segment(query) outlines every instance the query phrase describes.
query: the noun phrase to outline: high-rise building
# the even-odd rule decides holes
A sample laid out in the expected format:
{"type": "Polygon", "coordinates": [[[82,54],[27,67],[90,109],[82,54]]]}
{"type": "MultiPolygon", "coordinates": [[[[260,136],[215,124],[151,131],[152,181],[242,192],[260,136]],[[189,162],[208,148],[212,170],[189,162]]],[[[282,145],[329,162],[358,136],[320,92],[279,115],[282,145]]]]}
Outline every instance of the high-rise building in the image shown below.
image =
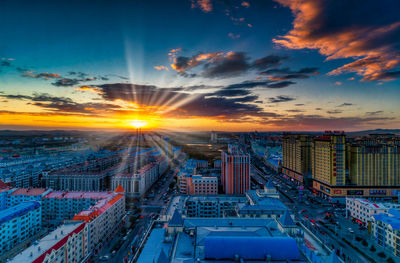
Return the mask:
{"type": "Polygon", "coordinates": [[[333,186],[344,186],[346,183],[346,165],[345,161],[346,153],[346,149],[345,136],[343,132],[336,132],[332,133],[326,133],[322,136],[315,137],[312,146],[311,156],[312,164],[312,174],[314,182],[314,189],[319,183],[319,188],[324,187],[324,185],[333,186]]]}
{"type": "Polygon", "coordinates": [[[383,140],[373,137],[371,138],[366,138],[355,141],[349,145],[348,149],[350,160],[350,168],[349,172],[352,183],[361,186],[400,186],[400,140],[396,139],[383,139],[383,140]]]}
{"type": "Polygon", "coordinates": [[[311,136],[304,134],[285,134],[282,141],[282,173],[286,175],[300,183],[304,183],[307,181],[304,179],[311,177],[311,136]]]}
{"type": "Polygon", "coordinates": [[[221,164],[221,182],[224,190],[226,194],[245,194],[250,188],[250,155],[241,151],[237,145],[228,145],[228,152],[222,151],[221,156],[222,163],[221,164]]]}

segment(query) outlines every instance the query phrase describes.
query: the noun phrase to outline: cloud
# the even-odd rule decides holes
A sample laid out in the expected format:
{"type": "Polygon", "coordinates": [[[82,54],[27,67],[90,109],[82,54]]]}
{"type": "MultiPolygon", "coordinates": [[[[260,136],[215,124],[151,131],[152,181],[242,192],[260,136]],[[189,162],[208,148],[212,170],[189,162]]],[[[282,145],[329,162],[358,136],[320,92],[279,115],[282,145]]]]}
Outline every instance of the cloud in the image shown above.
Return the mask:
{"type": "Polygon", "coordinates": [[[270,55],[257,59],[253,62],[251,66],[256,69],[260,70],[264,70],[271,67],[275,67],[281,64],[282,62],[283,61],[288,59],[288,57],[286,56],[273,55],[270,55]]]}
{"type": "Polygon", "coordinates": [[[378,111],[368,112],[366,112],[366,116],[367,115],[373,116],[381,114],[385,111],[379,110],[378,111]]]}
{"type": "Polygon", "coordinates": [[[60,74],[54,73],[49,73],[45,72],[47,73],[31,74],[25,74],[21,76],[25,77],[38,78],[42,78],[47,80],[55,78],[60,78],[61,76],[60,74]]]}
{"type": "Polygon", "coordinates": [[[310,77],[310,76],[319,74],[318,69],[319,68],[313,67],[307,67],[296,71],[294,71],[289,68],[275,68],[263,71],[258,74],[262,75],[266,75],[270,77],[268,78],[273,81],[280,81],[294,79],[305,79],[310,77]]]}
{"type": "Polygon", "coordinates": [[[64,87],[73,86],[79,84],[80,80],[76,79],[66,78],[63,78],[59,79],[55,82],[52,83],[52,85],[60,87],[64,87]]]}
{"type": "MultiPolygon", "coordinates": [[[[217,52],[213,53],[202,53],[195,55],[191,57],[179,56],[173,57],[173,62],[170,66],[175,70],[179,72],[183,72],[188,70],[198,65],[203,62],[215,59],[215,58],[220,56],[223,55],[223,52],[217,52]]],[[[170,55],[172,56],[177,54],[169,52],[174,55],[170,55]]]]}
{"type": "Polygon", "coordinates": [[[161,70],[167,70],[168,71],[169,70],[168,67],[161,65],[159,66],[154,66],[154,70],[155,69],[160,71],[161,70]]]}
{"type": "Polygon", "coordinates": [[[64,114],[69,113],[80,113],[89,115],[94,116],[99,116],[99,113],[113,111],[117,110],[121,107],[113,104],[105,103],[92,103],[94,102],[79,103],[74,101],[70,98],[66,97],[61,97],[53,96],[47,93],[34,93],[32,96],[26,95],[0,94],[2,95],[0,97],[11,99],[22,100],[27,100],[29,104],[36,106],[55,112],[59,112],[64,114]]]}
{"type": "Polygon", "coordinates": [[[355,105],[352,103],[346,103],[346,102],[342,104],[337,106],[338,107],[342,107],[355,105]]]}
{"type": "Polygon", "coordinates": [[[250,7],[250,3],[246,1],[243,1],[241,4],[242,6],[247,8],[250,7]]]}
{"type": "Polygon", "coordinates": [[[388,121],[393,121],[395,118],[385,117],[366,117],[368,118],[360,117],[325,117],[318,115],[310,115],[298,114],[291,116],[286,117],[284,116],[271,120],[264,121],[263,124],[267,124],[274,125],[277,127],[300,127],[303,129],[313,130],[334,129],[341,129],[346,130],[363,127],[368,127],[368,125],[381,125],[388,121]]]}
{"type": "Polygon", "coordinates": [[[342,85],[342,82],[338,81],[337,80],[334,84],[339,86],[342,85]]]}
{"type": "Polygon", "coordinates": [[[200,8],[202,11],[207,13],[212,11],[213,10],[213,6],[212,5],[211,0],[191,0],[191,8],[200,8]]]}
{"type": "Polygon", "coordinates": [[[298,103],[300,104],[295,104],[295,106],[304,106],[306,104],[298,103]]]}
{"type": "Polygon", "coordinates": [[[327,57],[327,60],[346,58],[355,60],[328,73],[334,75],[350,72],[354,72],[362,76],[364,81],[383,80],[393,80],[399,76],[397,68],[400,62],[400,22],[398,18],[398,1],[384,0],[378,2],[374,0],[365,0],[359,5],[355,5],[354,1],[342,0],[329,1],[325,0],[275,0],[284,6],[290,8],[294,16],[293,29],[283,36],[273,39],[273,43],[292,49],[317,49],[319,53],[327,57]]]}
{"type": "Polygon", "coordinates": [[[208,78],[224,78],[236,76],[245,73],[250,67],[248,62],[249,58],[245,54],[244,52],[228,52],[222,57],[216,60],[212,63],[207,64],[204,69],[202,76],[208,78]]]}
{"type": "Polygon", "coordinates": [[[10,67],[11,65],[12,64],[8,61],[2,61],[0,64],[2,66],[6,67],[10,67]]]}
{"type": "MultiPolygon", "coordinates": [[[[211,93],[186,93],[187,88],[192,90],[192,87],[187,87],[164,88],[151,85],[147,85],[120,83],[112,83],[86,87],[81,90],[88,90],[96,92],[106,101],[113,102],[120,100],[131,102],[144,107],[150,107],[152,110],[169,117],[180,118],[191,116],[198,117],[215,117],[221,119],[242,118],[250,116],[265,117],[267,113],[259,105],[251,104],[258,100],[258,96],[254,95],[250,95],[250,91],[224,89],[211,93]]],[[[199,87],[195,86],[195,91],[204,87],[199,87]]]]}
{"type": "Polygon", "coordinates": [[[282,95],[280,95],[276,97],[270,97],[269,100],[270,103],[277,103],[293,101],[295,100],[295,98],[288,96],[282,95]]]}
{"type": "Polygon", "coordinates": [[[339,114],[343,112],[342,110],[330,110],[326,112],[329,114],[339,114]]]}
{"type": "Polygon", "coordinates": [[[274,83],[268,85],[269,88],[283,88],[293,84],[295,84],[295,82],[289,81],[283,81],[274,83]]]}
{"type": "Polygon", "coordinates": [[[240,38],[241,35],[239,34],[229,33],[228,36],[232,39],[236,39],[240,38]]]}

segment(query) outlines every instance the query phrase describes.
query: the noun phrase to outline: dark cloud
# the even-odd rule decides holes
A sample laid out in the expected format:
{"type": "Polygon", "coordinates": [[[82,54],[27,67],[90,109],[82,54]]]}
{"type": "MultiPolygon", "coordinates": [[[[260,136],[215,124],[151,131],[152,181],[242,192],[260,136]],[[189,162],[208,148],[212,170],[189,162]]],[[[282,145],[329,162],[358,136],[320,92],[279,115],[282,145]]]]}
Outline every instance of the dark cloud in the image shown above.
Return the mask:
{"type": "Polygon", "coordinates": [[[312,75],[314,75],[318,74],[318,68],[314,67],[306,67],[308,68],[303,68],[297,71],[292,71],[291,69],[287,68],[276,68],[267,70],[259,73],[259,74],[264,75],[268,75],[270,80],[275,81],[280,81],[292,79],[304,79],[308,78],[312,75]]]}
{"type": "Polygon", "coordinates": [[[1,95],[0,93],[0,97],[9,99],[22,100],[28,100],[32,98],[31,96],[24,95],[20,95],[6,94],[2,93],[1,95]]]}
{"type": "Polygon", "coordinates": [[[343,112],[344,111],[338,110],[328,110],[327,113],[330,114],[339,114],[343,112]]]}
{"type": "Polygon", "coordinates": [[[365,81],[382,80],[393,80],[399,76],[400,52],[400,30],[398,1],[392,0],[377,1],[373,0],[365,0],[359,5],[357,1],[341,0],[330,1],[326,0],[316,0],[312,1],[302,0],[274,0],[290,8],[294,16],[293,29],[286,34],[273,40],[275,43],[291,49],[316,49],[328,59],[351,59],[355,60],[332,71],[328,74],[335,75],[350,72],[354,72],[362,76],[365,81]]]}
{"type": "Polygon", "coordinates": [[[344,103],[337,106],[338,107],[343,107],[355,105],[351,103],[344,103]]]}
{"type": "Polygon", "coordinates": [[[381,114],[385,111],[379,110],[378,111],[368,112],[366,112],[366,115],[374,116],[375,115],[381,114]]]}
{"type": "Polygon", "coordinates": [[[306,104],[300,104],[302,103],[298,104],[295,104],[295,106],[304,106],[306,104]]]}
{"type": "Polygon", "coordinates": [[[269,102],[272,103],[277,103],[293,101],[295,100],[295,98],[288,96],[282,95],[278,95],[280,96],[274,97],[269,98],[269,102]]]}
{"type": "Polygon", "coordinates": [[[295,82],[289,81],[283,81],[274,83],[268,85],[269,88],[283,88],[293,84],[295,84],[295,82]]]}
{"type": "Polygon", "coordinates": [[[229,52],[224,56],[216,60],[212,63],[205,64],[204,70],[201,76],[208,78],[224,78],[236,76],[244,73],[248,71],[250,67],[250,65],[248,61],[249,59],[244,52],[229,52]]]}
{"type": "Polygon", "coordinates": [[[64,86],[63,87],[73,86],[79,84],[80,81],[78,79],[62,78],[60,79],[59,79],[55,82],[52,83],[52,85],[60,87],[64,86]]]}
{"type": "Polygon", "coordinates": [[[250,94],[251,93],[249,90],[243,89],[229,89],[225,88],[217,91],[213,93],[212,94],[212,95],[217,96],[233,97],[236,96],[245,96],[250,94]]]}
{"type": "Polygon", "coordinates": [[[268,68],[279,66],[282,62],[282,61],[287,59],[288,58],[287,56],[269,55],[262,58],[258,59],[253,62],[251,66],[256,69],[260,70],[264,70],[268,68]]]}
{"type": "Polygon", "coordinates": [[[10,67],[11,65],[11,63],[7,61],[2,61],[0,64],[2,66],[6,67],[10,67]]]}

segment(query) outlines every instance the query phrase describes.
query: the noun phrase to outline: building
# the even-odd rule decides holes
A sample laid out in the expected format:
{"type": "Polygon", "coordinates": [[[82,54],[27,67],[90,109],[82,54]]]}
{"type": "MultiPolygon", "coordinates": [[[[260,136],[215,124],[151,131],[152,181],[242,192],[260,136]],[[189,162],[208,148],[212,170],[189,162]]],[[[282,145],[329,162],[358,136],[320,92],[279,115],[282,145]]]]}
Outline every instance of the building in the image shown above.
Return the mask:
{"type": "Polygon", "coordinates": [[[245,194],[250,188],[250,155],[241,151],[237,145],[233,145],[229,144],[227,152],[222,151],[221,156],[221,181],[223,189],[226,194],[245,194]]]}
{"type": "Polygon", "coordinates": [[[138,259],[137,263],[160,262],[197,262],[201,263],[236,262],[308,262],[306,256],[301,253],[298,244],[302,239],[301,232],[291,229],[293,226],[289,219],[279,222],[273,219],[218,218],[187,218],[185,219],[180,216],[179,212],[175,212],[174,216],[169,220],[167,228],[157,228],[153,229],[138,259]]]}
{"type": "MultiPolygon", "coordinates": [[[[400,186],[400,169],[399,165],[400,161],[400,140],[395,138],[383,139],[374,137],[360,139],[348,144],[348,150],[350,158],[350,168],[349,170],[352,183],[359,186],[400,186]]],[[[381,195],[385,195],[382,191],[381,195]]]]}
{"type": "Polygon", "coordinates": [[[74,216],[82,211],[94,206],[99,202],[112,198],[116,194],[113,192],[98,192],[64,191],[51,191],[41,199],[42,203],[42,221],[43,225],[49,227],[53,227],[57,226],[61,224],[66,220],[71,220],[74,216]]]}
{"type": "Polygon", "coordinates": [[[372,216],[375,215],[388,212],[392,208],[400,208],[400,204],[392,203],[377,203],[366,199],[356,198],[346,198],[346,209],[349,214],[353,219],[357,220],[358,223],[366,225],[372,220],[372,216]]]}
{"type": "Polygon", "coordinates": [[[119,184],[125,189],[127,197],[132,198],[139,197],[145,194],[148,189],[157,181],[162,174],[164,174],[168,167],[168,162],[166,158],[161,155],[156,161],[149,163],[145,165],[135,172],[127,173],[119,173],[111,177],[111,186],[114,190],[119,184]]]}
{"type": "Polygon", "coordinates": [[[1,255],[15,247],[17,245],[31,238],[40,231],[41,227],[41,204],[37,201],[30,201],[26,202],[23,202],[12,207],[7,208],[0,211],[0,255],[1,255]]]}
{"type": "MultiPolygon", "coordinates": [[[[74,166],[59,170],[46,174],[44,174],[42,180],[46,188],[50,188],[56,190],[81,191],[103,191],[109,188],[109,178],[117,172],[119,167],[118,165],[122,158],[118,155],[114,155],[103,158],[94,158],[74,166]]],[[[132,165],[135,163],[132,160],[132,165]]],[[[125,168],[128,169],[129,165],[125,168]]]]}
{"type": "Polygon", "coordinates": [[[186,216],[187,217],[213,218],[220,218],[228,216],[236,215],[236,208],[239,204],[243,204],[247,202],[247,198],[243,196],[235,196],[220,195],[216,196],[190,196],[185,200],[184,205],[181,209],[186,216]]]}
{"type": "Polygon", "coordinates": [[[31,201],[41,201],[44,196],[51,192],[51,190],[49,189],[37,188],[15,188],[11,191],[10,191],[7,197],[7,207],[12,207],[22,202],[31,201]]]}
{"type": "Polygon", "coordinates": [[[29,247],[8,262],[14,263],[25,262],[40,263],[67,262],[80,262],[88,256],[88,246],[87,242],[88,238],[88,231],[84,222],[69,222],[62,225],[41,239],[35,242],[29,247]]]}
{"type": "Polygon", "coordinates": [[[120,186],[115,189],[115,190],[112,196],[99,200],[96,204],[80,212],[73,217],[72,221],[82,221],[86,222],[88,234],[88,238],[87,242],[89,251],[93,250],[97,244],[112,233],[118,225],[122,223],[122,220],[125,215],[125,200],[124,189],[120,186]]]}
{"type": "Polygon", "coordinates": [[[297,182],[302,184],[306,183],[307,179],[311,179],[311,148],[312,136],[305,134],[284,134],[282,142],[282,173],[287,176],[291,178],[297,182]]]}
{"type": "Polygon", "coordinates": [[[387,213],[383,213],[376,215],[372,215],[372,234],[375,239],[376,243],[380,246],[389,249],[395,256],[400,256],[400,210],[394,209],[390,209],[387,213]]]}
{"type": "Polygon", "coordinates": [[[180,192],[181,194],[194,195],[217,195],[218,193],[218,178],[216,177],[206,177],[199,175],[188,175],[184,176],[178,176],[179,180],[180,192]]]}
{"type": "Polygon", "coordinates": [[[322,136],[318,136],[313,139],[312,148],[312,167],[313,187],[321,196],[337,202],[344,201],[344,197],[360,197],[385,200],[397,199],[400,192],[399,156],[399,150],[400,140],[395,137],[386,138],[374,137],[364,138],[360,140],[353,140],[346,143],[346,139],[343,132],[327,132],[322,136]]]}

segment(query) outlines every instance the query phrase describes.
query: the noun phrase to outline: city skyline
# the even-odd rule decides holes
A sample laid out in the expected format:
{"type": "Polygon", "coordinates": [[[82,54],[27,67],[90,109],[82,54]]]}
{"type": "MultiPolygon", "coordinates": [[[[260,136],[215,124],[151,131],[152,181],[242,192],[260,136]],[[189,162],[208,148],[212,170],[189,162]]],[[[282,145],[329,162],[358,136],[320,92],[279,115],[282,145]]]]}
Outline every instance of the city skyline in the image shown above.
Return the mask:
{"type": "Polygon", "coordinates": [[[31,129],[133,130],[140,128],[144,130],[161,129],[175,131],[252,131],[292,131],[388,129],[399,128],[400,68],[400,21],[398,14],[400,4],[395,1],[363,1],[362,5],[354,1],[308,1],[302,0],[244,1],[188,0],[184,1],[98,1],[94,4],[89,1],[1,1],[0,7],[2,18],[0,25],[0,106],[0,129],[31,129]]]}

